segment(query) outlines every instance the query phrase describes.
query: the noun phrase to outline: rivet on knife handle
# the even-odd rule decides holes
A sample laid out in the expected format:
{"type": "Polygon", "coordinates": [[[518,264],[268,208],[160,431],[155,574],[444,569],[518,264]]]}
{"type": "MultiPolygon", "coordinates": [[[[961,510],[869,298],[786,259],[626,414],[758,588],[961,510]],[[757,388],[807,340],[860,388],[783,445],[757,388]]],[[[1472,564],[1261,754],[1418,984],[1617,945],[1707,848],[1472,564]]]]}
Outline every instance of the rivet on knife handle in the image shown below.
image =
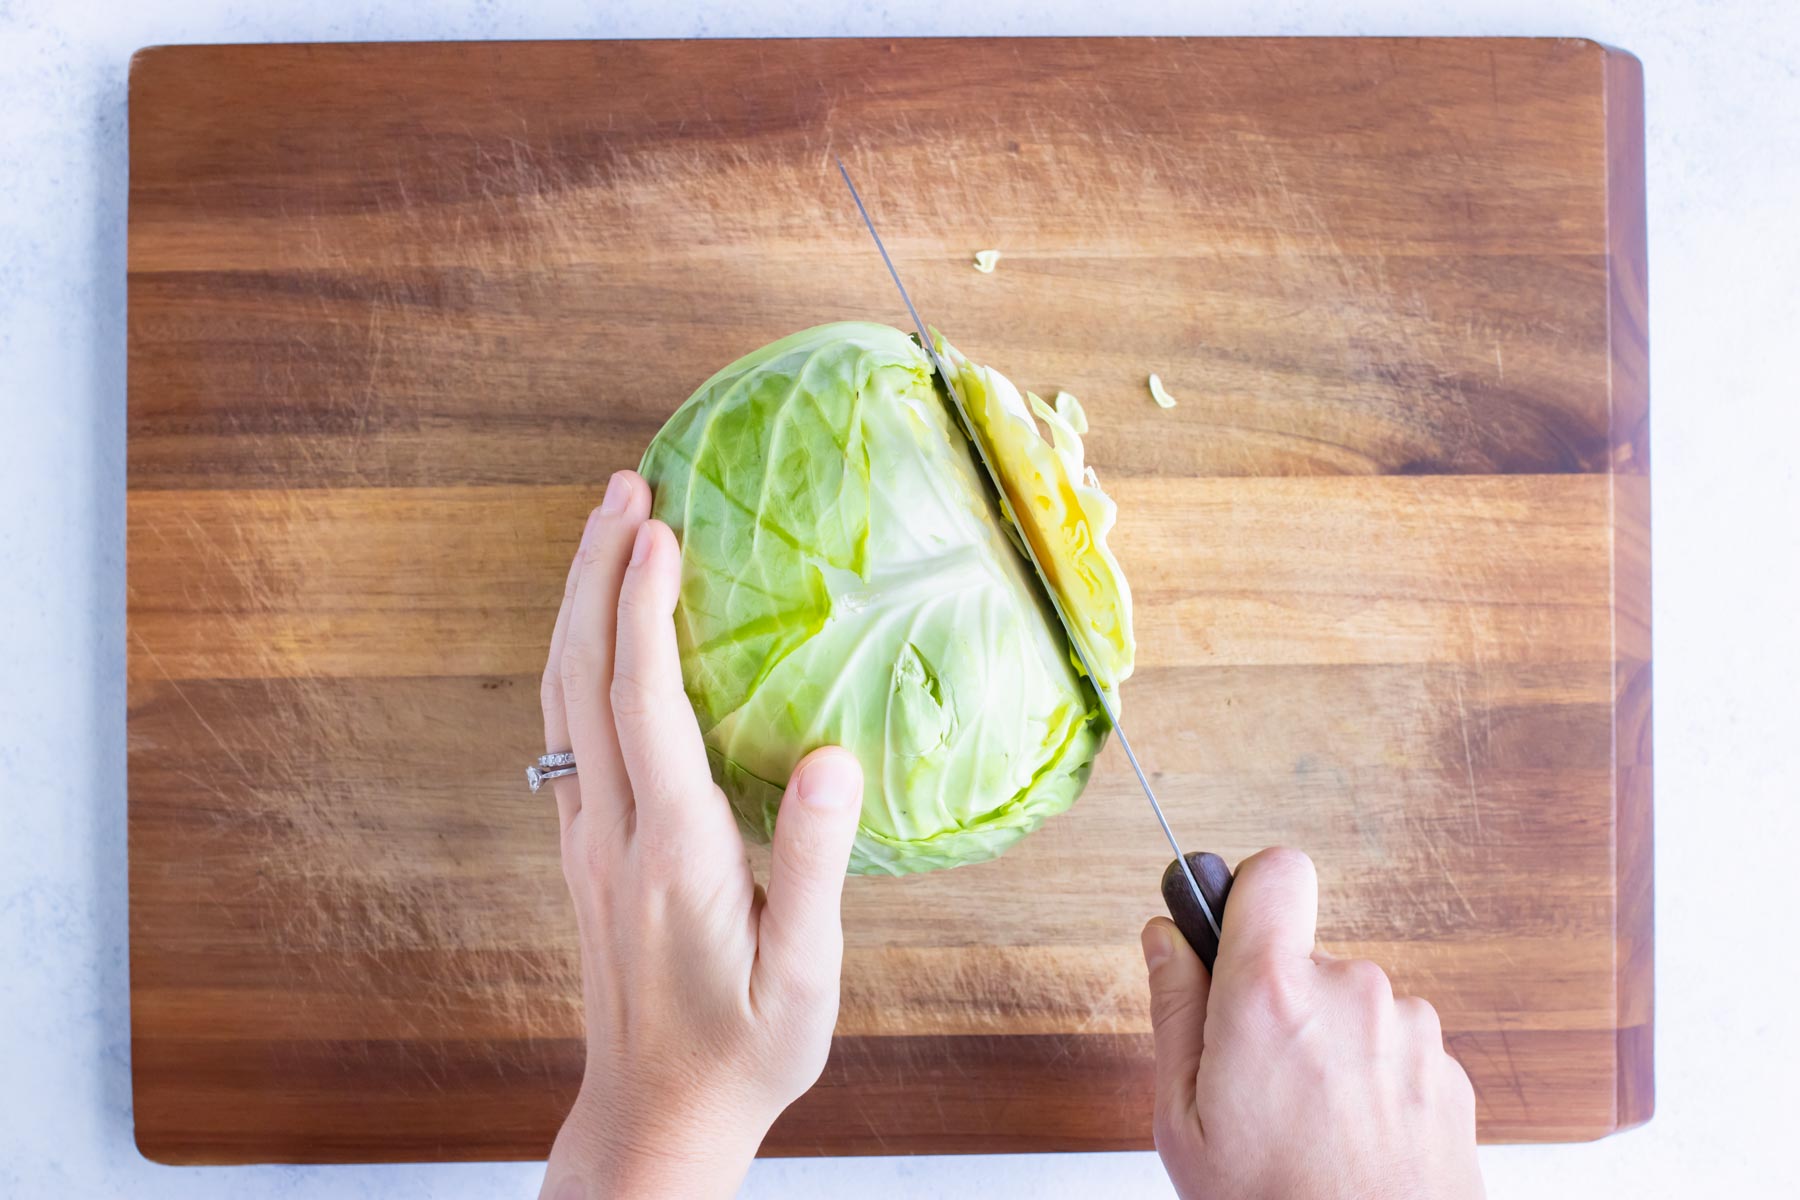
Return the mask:
{"type": "MultiPolygon", "coordinates": [[[[1176,925],[1208,970],[1212,970],[1219,947],[1219,941],[1204,913],[1198,905],[1178,860],[1171,860],[1162,877],[1161,890],[1167,908],[1176,925]]],[[[1195,850],[1184,855],[1189,867],[1216,919],[1223,925],[1228,895],[1233,882],[1233,874],[1221,856],[1195,850]]]]}

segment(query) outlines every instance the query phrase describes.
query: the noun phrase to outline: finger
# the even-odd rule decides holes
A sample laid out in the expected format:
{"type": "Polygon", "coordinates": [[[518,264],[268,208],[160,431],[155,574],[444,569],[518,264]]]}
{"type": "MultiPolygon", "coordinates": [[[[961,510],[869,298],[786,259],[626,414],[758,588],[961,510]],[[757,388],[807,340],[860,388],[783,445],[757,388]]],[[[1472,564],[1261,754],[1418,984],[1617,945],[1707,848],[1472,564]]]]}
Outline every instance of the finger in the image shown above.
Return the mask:
{"type": "Polygon", "coordinates": [[[1441,1056],[1439,1082],[1441,1094],[1449,1098],[1449,1103],[1445,1106],[1446,1114],[1455,1125],[1465,1132],[1464,1136],[1472,1141],[1475,1135],[1477,1108],[1477,1097],[1471,1081],[1465,1069],[1455,1057],[1447,1051],[1441,1056]]]}
{"type": "Polygon", "coordinates": [[[1317,873],[1310,859],[1300,851],[1273,847],[1251,857],[1238,866],[1223,924],[1217,970],[1223,975],[1231,963],[1266,959],[1309,960],[1315,946],[1318,899],[1317,873]]]}
{"type": "Polygon", "coordinates": [[[1378,1022],[1395,1020],[1397,1016],[1391,982],[1384,970],[1371,960],[1350,958],[1330,961],[1319,966],[1320,976],[1345,1002],[1343,1007],[1348,1013],[1378,1022]]]}
{"type": "Polygon", "coordinates": [[[1411,1035],[1418,1049],[1430,1056],[1443,1056],[1447,1054],[1440,1019],[1435,1009],[1429,1002],[1417,997],[1404,997],[1395,1001],[1396,1014],[1402,1027],[1411,1035]]]}
{"type": "Polygon", "coordinates": [[[1203,1036],[1212,979],[1195,952],[1170,919],[1155,917],[1142,930],[1141,941],[1149,978],[1155,1061],[1157,1110],[1164,1120],[1179,1123],[1194,1111],[1197,1075],[1203,1050],[1203,1036]]]}
{"type": "MultiPolygon", "coordinates": [[[[566,575],[563,597],[555,623],[540,688],[546,752],[554,753],[570,750],[567,715],[561,678],[561,658],[581,564],[589,538],[599,522],[599,509],[591,511],[584,525],[583,533],[566,575]]],[[[579,783],[573,776],[551,781],[558,808],[561,826],[565,831],[579,809],[579,783]]]]}
{"type": "MultiPolygon", "coordinates": [[[[660,521],[650,520],[639,528],[617,597],[618,634],[611,689],[611,707],[617,728],[619,749],[631,782],[640,833],[652,842],[679,843],[698,818],[713,825],[718,805],[697,720],[683,690],[673,615],[680,589],[680,552],[672,531],[660,521]]],[[[731,852],[741,855],[741,843],[731,852]]]]}
{"type": "Polygon", "coordinates": [[[862,811],[863,774],[857,759],[846,750],[830,747],[815,751],[800,762],[779,807],[773,839],[770,880],[760,921],[757,972],[752,985],[763,992],[818,997],[836,994],[842,955],[841,900],[849,858],[862,811]]]}
{"type": "Polygon", "coordinates": [[[617,601],[630,550],[638,530],[647,521],[651,503],[648,485],[632,471],[615,473],[580,558],[558,669],[571,749],[575,753],[580,773],[566,781],[578,783],[579,807],[592,810],[608,828],[631,804],[629,781],[622,761],[610,707],[609,685],[614,673],[617,601]]]}

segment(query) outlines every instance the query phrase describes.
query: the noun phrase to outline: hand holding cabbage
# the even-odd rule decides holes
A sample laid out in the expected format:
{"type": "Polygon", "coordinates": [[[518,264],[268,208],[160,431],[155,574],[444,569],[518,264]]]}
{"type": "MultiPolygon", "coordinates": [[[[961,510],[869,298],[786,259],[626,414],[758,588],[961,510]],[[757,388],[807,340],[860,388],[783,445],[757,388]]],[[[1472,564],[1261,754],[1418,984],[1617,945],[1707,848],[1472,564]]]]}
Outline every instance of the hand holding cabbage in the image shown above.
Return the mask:
{"type": "Polygon", "coordinates": [[[546,749],[574,752],[581,771],[553,780],[561,833],[561,858],[579,937],[587,1057],[580,1091],[553,1148],[542,1191],[554,1200],[601,1196],[730,1196],[774,1117],[814,1082],[825,1063],[837,1009],[842,937],[839,903],[860,806],[861,771],[842,750],[821,749],[801,764],[781,814],[765,890],[754,880],[737,827],[708,774],[699,728],[681,689],[673,614],[680,585],[680,552],[668,527],[651,518],[649,487],[631,471],[615,474],[571,565],[545,668],[542,696],[546,749]]]}

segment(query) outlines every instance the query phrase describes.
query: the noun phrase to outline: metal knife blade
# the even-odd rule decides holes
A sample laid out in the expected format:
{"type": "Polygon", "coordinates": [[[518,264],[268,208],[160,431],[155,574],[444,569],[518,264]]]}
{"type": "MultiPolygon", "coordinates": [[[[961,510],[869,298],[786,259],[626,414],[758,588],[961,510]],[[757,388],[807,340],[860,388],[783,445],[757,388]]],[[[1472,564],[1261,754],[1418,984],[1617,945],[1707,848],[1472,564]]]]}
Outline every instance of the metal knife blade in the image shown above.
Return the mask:
{"type": "MultiPolygon", "coordinates": [[[[1172,829],[1113,706],[1099,682],[1100,678],[1062,602],[1050,581],[1024,528],[1017,528],[1017,540],[1062,625],[1072,649],[1082,667],[1157,820],[1216,943],[1220,935],[1220,923],[1172,829]]],[[[948,364],[942,359],[901,278],[843,161],[834,157],[838,170],[911,318],[921,344],[944,383],[966,433],[997,495],[1004,501],[1006,493],[1002,479],[977,433],[948,364]]]]}

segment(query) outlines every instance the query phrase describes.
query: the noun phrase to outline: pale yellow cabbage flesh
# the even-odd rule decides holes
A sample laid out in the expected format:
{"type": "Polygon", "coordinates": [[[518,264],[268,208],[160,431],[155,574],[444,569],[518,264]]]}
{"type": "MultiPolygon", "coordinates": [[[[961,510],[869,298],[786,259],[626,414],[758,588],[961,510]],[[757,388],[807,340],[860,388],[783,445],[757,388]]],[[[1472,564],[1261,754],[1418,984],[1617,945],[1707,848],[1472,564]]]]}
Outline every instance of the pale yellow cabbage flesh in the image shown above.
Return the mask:
{"type": "Polygon", "coordinates": [[[935,345],[953,372],[973,425],[1001,479],[1007,509],[1028,541],[1071,627],[1109,700],[1118,708],[1118,686],[1133,672],[1135,655],[1130,588],[1107,539],[1116,522],[1117,508],[1086,461],[1082,436],[1089,430],[1086,414],[1074,396],[1062,391],[1053,407],[1029,392],[1025,397],[999,371],[973,363],[939,335],[935,345]],[[1051,431],[1048,442],[1041,433],[1034,416],[1051,431]]]}

